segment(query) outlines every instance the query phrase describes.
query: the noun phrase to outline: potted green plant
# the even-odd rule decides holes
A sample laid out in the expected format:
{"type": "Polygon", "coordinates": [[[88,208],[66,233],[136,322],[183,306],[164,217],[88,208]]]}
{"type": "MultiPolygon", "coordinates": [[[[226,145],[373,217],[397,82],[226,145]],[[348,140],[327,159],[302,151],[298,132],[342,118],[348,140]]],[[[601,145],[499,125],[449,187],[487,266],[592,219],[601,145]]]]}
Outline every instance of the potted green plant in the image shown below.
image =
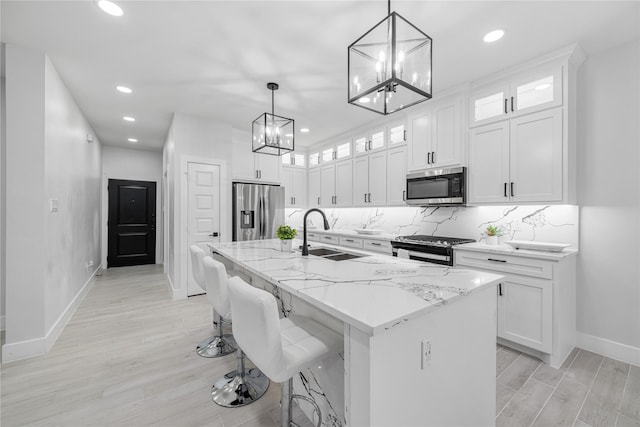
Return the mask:
{"type": "Polygon", "coordinates": [[[292,248],[292,240],[297,236],[297,230],[292,228],[287,225],[282,225],[277,228],[276,233],[281,242],[281,250],[284,252],[291,252],[292,248]]]}
{"type": "Polygon", "coordinates": [[[497,245],[498,243],[498,237],[502,234],[499,226],[497,226],[489,224],[486,229],[485,232],[486,236],[485,241],[486,244],[493,245],[497,245]]]}

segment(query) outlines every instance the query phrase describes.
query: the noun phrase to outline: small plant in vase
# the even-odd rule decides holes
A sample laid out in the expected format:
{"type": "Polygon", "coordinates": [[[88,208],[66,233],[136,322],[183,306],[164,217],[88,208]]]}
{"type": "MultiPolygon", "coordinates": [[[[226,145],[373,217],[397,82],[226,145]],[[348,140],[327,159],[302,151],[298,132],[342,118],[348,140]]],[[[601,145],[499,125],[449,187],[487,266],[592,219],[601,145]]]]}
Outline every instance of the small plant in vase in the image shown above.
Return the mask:
{"type": "Polygon", "coordinates": [[[489,224],[487,227],[485,232],[486,236],[485,243],[491,245],[497,245],[498,243],[498,238],[502,233],[500,227],[489,224]]]}
{"type": "Polygon", "coordinates": [[[287,225],[282,225],[277,228],[276,233],[281,242],[281,250],[284,252],[291,252],[292,248],[292,240],[297,236],[297,230],[292,228],[287,225]]]}

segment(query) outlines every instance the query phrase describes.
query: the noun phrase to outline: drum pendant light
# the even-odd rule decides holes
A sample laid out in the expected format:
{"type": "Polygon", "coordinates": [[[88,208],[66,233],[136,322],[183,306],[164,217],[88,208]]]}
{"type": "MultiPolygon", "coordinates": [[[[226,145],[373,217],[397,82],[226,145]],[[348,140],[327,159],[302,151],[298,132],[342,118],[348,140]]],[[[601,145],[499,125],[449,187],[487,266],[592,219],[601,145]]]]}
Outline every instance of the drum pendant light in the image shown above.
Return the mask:
{"type": "Polygon", "coordinates": [[[262,114],[252,122],[252,151],[257,153],[281,156],[294,150],[294,137],[295,133],[294,120],[289,118],[278,116],[274,114],[274,91],[279,89],[279,84],[271,82],[267,84],[267,88],[272,91],[272,112],[262,114]]]}
{"type": "Polygon", "coordinates": [[[388,0],[388,16],[373,27],[348,47],[348,103],[382,114],[387,115],[432,98],[432,39],[396,12],[391,12],[390,0],[388,0]]]}

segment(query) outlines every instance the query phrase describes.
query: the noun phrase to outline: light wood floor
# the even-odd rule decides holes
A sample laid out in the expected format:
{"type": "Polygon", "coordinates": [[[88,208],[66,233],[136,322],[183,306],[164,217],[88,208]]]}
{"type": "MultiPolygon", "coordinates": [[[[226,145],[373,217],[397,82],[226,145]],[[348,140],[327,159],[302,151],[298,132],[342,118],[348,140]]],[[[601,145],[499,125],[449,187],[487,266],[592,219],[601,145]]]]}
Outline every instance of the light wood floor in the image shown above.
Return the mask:
{"type": "MultiPolygon", "coordinates": [[[[264,398],[247,407],[238,409],[221,408],[211,402],[208,391],[215,380],[236,366],[233,355],[214,360],[196,356],[194,349],[197,342],[213,333],[210,324],[210,307],[203,295],[173,302],[161,266],[142,266],[108,270],[99,278],[50,352],[45,356],[4,364],[1,368],[1,426],[6,427],[31,425],[79,426],[83,425],[110,426],[185,426],[196,425],[219,426],[278,426],[279,386],[273,382],[264,398]]],[[[561,370],[555,370],[530,357],[504,347],[497,346],[497,426],[640,426],[640,368],[577,349],[561,370]]],[[[303,421],[298,413],[297,422],[303,421]]]]}

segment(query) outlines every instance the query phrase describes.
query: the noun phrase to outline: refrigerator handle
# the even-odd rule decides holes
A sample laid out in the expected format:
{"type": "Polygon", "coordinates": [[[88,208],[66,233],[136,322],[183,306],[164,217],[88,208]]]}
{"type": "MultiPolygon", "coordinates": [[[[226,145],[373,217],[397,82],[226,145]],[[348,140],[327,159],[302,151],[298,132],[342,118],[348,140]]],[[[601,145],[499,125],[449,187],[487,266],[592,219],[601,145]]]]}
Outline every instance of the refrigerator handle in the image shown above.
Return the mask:
{"type": "Polygon", "coordinates": [[[265,236],[264,237],[265,223],[264,225],[265,219],[264,213],[265,207],[264,198],[260,198],[259,202],[260,214],[260,238],[264,238],[265,236]]]}

